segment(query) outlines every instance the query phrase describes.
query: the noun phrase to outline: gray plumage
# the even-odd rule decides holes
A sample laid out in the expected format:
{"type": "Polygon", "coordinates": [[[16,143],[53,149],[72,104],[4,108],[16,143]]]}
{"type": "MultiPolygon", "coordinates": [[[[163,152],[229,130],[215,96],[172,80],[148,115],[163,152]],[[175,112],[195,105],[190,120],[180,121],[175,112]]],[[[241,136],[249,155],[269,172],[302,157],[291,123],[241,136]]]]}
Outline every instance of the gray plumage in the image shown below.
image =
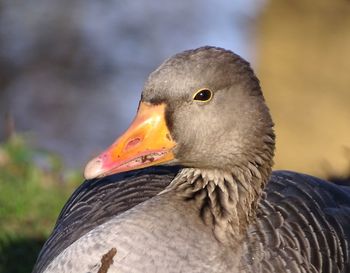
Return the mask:
{"type": "Polygon", "coordinates": [[[108,272],[217,272],[247,273],[298,272],[350,273],[350,187],[338,185],[306,175],[285,171],[271,172],[274,149],[274,139],[273,124],[259,86],[259,82],[247,62],[230,51],[211,47],[205,47],[178,54],[163,63],[148,79],[142,94],[142,101],[153,104],[166,103],[166,123],[177,145],[174,149],[175,159],[167,164],[182,166],[178,167],[155,167],[102,178],[85,182],[72,196],[63,209],[53,232],[41,251],[33,272],[100,272],[103,256],[115,249],[108,272]],[[211,101],[205,103],[193,101],[193,93],[202,88],[208,88],[214,93],[211,101]]]}
{"type": "Polygon", "coordinates": [[[57,220],[56,226],[50,237],[46,242],[39,256],[34,272],[42,272],[48,264],[66,248],[85,234],[114,217],[128,210],[136,205],[153,197],[163,190],[176,175],[178,168],[172,168],[156,167],[138,171],[123,173],[95,180],[85,181],[71,196],[62,210],[57,220]]]}

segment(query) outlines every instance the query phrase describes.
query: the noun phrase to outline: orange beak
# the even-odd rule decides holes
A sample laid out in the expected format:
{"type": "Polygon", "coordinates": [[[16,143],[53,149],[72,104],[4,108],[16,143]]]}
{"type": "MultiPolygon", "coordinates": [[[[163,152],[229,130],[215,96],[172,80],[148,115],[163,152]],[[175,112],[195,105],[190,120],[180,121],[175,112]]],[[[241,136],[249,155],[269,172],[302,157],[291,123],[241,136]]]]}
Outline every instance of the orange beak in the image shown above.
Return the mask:
{"type": "Polygon", "coordinates": [[[141,102],[140,106],[136,117],[127,131],[121,136],[104,152],[97,157],[91,160],[86,166],[84,173],[85,179],[91,179],[136,169],[138,169],[170,161],[175,158],[171,149],[177,144],[172,139],[166,124],[165,117],[165,104],[153,105],[141,102]]]}

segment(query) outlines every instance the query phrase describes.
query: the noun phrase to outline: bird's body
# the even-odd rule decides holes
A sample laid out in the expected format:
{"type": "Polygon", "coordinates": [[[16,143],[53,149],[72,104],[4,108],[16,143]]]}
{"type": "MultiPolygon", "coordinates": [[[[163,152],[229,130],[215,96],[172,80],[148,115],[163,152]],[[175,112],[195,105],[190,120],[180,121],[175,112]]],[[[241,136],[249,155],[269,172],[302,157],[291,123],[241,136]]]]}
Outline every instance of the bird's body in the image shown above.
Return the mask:
{"type": "Polygon", "coordinates": [[[69,205],[63,211],[56,227],[42,254],[41,261],[37,266],[37,272],[94,272],[101,267],[101,258],[113,248],[117,251],[108,272],[259,272],[340,272],[345,273],[349,271],[349,246],[350,230],[343,228],[350,225],[350,187],[340,186],[310,176],[287,172],[274,172],[261,198],[257,211],[257,218],[249,227],[239,247],[233,251],[230,246],[223,247],[211,231],[211,226],[205,225],[198,210],[191,200],[184,200],[182,194],[160,193],[163,189],[169,185],[178,172],[177,169],[152,168],[147,170],[128,173],[126,177],[118,175],[112,176],[101,183],[94,181],[86,181],[74,194],[69,205]]]}
{"type": "Polygon", "coordinates": [[[119,273],[171,272],[294,273],[350,273],[350,187],[337,185],[306,175],[283,171],[271,173],[274,144],[273,124],[261,93],[258,81],[247,63],[231,52],[219,48],[205,47],[182,53],[168,60],[151,75],[145,86],[138,116],[129,130],[106,152],[89,163],[85,173],[88,178],[99,178],[86,181],[72,196],[62,211],[55,228],[39,256],[34,273],[78,272],[119,273]],[[179,167],[148,167],[165,162],[179,167]],[[146,166],[143,170],[129,171],[146,166]],[[111,175],[123,171],[129,172],[111,175]]]}
{"type": "Polygon", "coordinates": [[[228,272],[227,264],[220,261],[228,255],[224,255],[225,248],[220,248],[219,244],[211,234],[210,228],[204,225],[200,220],[192,217],[197,213],[191,205],[181,201],[171,194],[165,194],[160,196],[156,196],[99,226],[78,240],[62,252],[58,258],[59,263],[54,262],[48,268],[48,272],[93,272],[100,268],[102,256],[115,247],[117,252],[113,259],[113,264],[108,272],[211,272],[228,272]],[[68,263],[76,258],[79,262],[68,263]],[[162,210],[157,209],[161,204],[162,210]],[[203,256],[208,258],[203,261],[203,256]],[[209,249],[207,245],[213,246],[209,249]]]}

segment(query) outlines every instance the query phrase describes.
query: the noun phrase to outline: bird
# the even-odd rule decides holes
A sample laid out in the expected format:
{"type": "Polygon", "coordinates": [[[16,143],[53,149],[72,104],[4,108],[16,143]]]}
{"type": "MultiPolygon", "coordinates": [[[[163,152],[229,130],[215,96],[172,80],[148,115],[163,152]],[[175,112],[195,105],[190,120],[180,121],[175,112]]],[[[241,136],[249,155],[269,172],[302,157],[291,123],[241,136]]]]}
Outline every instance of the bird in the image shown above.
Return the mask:
{"type": "Polygon", "coordinates": [[[272,171],[275,148],[274,124],[262,92],[259,80],[248,62],[230,50],[212,46],[204,46],[199,48],[183,51],[167,59],[154,71],[150,74],[144,85],[136,116],[128,129],[107,149],[87,164],[84,173],[86,180],[72,195],[62,210],[52,233],[44,245],[33,269],[33,273],[104,272],[140,273],[150,272],[281,273],[350,273],[350,185],[340,185],[305,174],[289,171],[272,171]]]}

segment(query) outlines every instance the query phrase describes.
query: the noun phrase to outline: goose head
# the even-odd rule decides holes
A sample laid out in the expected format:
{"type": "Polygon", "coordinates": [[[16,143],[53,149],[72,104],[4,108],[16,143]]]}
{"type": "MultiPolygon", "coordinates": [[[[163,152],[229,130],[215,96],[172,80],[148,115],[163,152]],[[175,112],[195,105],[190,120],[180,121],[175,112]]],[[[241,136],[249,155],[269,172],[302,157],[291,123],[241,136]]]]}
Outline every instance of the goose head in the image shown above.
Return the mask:
{"type": "Polygon", "coordinates": [[[187,167],[199,169],[213,169],[227,171],[249,165],[253,165],[254,171],[263,165],[265,170],[271,168],[274,145],[273,124],[262,94],[259,82],[247,61],[230,51],[214,47],[202,47],[197,49],[185,51],[174,56],[165,61],[158,69],[151,73],[144,86],[137,114],[130,127],[106,150],[87,164],[84,175],[86,179],[90,179],[131,170],[143,168],[155,165],[181,165],[187,167]]]}

